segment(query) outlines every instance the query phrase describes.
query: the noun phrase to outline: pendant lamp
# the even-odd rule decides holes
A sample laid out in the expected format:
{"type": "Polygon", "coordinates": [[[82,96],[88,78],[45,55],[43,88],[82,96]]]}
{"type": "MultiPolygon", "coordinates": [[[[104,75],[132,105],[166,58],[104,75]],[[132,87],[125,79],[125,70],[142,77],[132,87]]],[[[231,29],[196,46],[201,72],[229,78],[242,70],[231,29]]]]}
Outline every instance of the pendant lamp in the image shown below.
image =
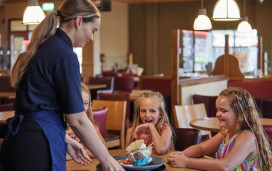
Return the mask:
{"type": "Polygon", "coordinates": [[[240,20],[240,12],[239,7],[236,1],[234,0],[218,0],[216,3],[216,4],[213,11],[213,20],[218,21],[233,21],[240,20]]]}
{"type": "Polygon", "coordinates": [[[28,0],[28,5],[25,10],[24,12],[23,19],[23,24],[39,24],[45,17],[45,15],[38,3],[38,0],[28,0]]]}
{"type": "Polygon", "coordinates": [[[239,24],[237,28],[237,32],[242,33],[250,33],[252,32],[252,28],[248,21],[248,17],[246,15],[246,4],[245,0],[244,1],[244,15],[243,19],[239,24]]]}
{"type": "Polygon", "coordinates": [[[201,0],[201,8],[198,12],[198,15],[194,22],[193,28],[195,29],[193,30],[210,30],[212,29],[212,25],[210,19],[208,18],[206,9],[203,8],[203,0],[201,0]]]}

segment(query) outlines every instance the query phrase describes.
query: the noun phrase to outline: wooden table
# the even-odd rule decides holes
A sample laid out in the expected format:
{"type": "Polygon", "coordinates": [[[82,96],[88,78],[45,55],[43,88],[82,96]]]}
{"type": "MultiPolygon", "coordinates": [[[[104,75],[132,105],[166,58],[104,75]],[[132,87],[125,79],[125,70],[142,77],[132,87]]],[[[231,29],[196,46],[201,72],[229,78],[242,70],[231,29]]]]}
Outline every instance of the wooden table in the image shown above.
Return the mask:
{"type": "Polygon", "coordinates": [[[9,118],[13,117],[15,115],[15,111],[3,111],[5,112],[0,112],[0,124],[6,124],[6,120],[9,118]]]}
{"type": "MultiPolygon", "coordinates": [[[[96,167],[100,162],[95,158],[93,158],[91,164],[90,164],[86,166],[81,165],[76,163],[72,160],[66,162],[67,167],[67,171],[92,171],[97,170],[96,167]]],[[[165,163],[166,169],[163,170],[167,171],[171,170],[176,171],[195,171],[195,169],[181,168],[174,168],[170,167],[167,163],[165,163]]],[[[122,155],[126,153],[124,149],[120,149],[116,150],[109,150],[109,151],[112,156],[121,155],[122,155]]],[[[159,155],[154,154],[154,151],[152,155],[157,156],[164,159],[166,161],[169,154],[159,155]]]]}
{"type": "Polygon", "coordinates": [[[98,89],[105,88],[108,86],[105,84],[86,84],[90,91],[91,90],[98,89]]]}
{"type": "MultiPolygon", "coordinates": [[[[220,131],[219,122],[217,118],[215,117],[209,117],[205,118],[197,119],[190,121],[190,126],[197,129],[209,131],[215,132],[219,132],[220,131]]],[[[263,125],[268,125],[272,126],[272,119],[266,118],[261,118],[261,121],[263,125]]]]}
{"type": "Polygon", "coordinates": [[[14,99],[16,98],[16,92],[0,92],[0,99],[2,99],[2,102],[3,104],[6,103],[7,100],[14,99]]]}

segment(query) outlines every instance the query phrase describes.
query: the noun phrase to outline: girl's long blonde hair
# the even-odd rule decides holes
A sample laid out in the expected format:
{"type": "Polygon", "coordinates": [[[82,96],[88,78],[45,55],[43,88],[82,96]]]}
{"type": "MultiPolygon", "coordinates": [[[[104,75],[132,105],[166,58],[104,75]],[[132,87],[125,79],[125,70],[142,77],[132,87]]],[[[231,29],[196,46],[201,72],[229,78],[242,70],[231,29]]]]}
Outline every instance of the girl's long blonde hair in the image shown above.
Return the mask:
{"type": "Polygon", "coordinates": [[[84,93],[88,94],[89,98],[89,107],[86,112],[86,113],[88,117],[95,127],[96,127],[98,126],[96,121],[94,120],[92,112],[91,103],[91,95],[89,90],[87,86],[82,82],[81,81],[81,86],[82,92],[86,92],[84,93]]]}
{"type": "Polygon", "coordinates": [[[65,22],[69,22],[70,21],[78,16],[82,16],[84,22],[92,22],[96,18],[100,18],[100,14],[99,11],[93,3],[89,0],[67,0],[63,2],[60,8],[57,12],[53,12],[46,16],[44,20],[34,29],[30,42],[26,49],[26,51],[20,54],[17,59],[12,70],[10,82],[12,87],[18,88],[23,76],[27,70],[28,65],[32,58],[35,54],[40,46],[47,40],[55,34],[57,27],[57,16],[61,17],[59,19],[60,25],[65,22]]]}
{"type": "MultiPolygon", "coordinates": [[[[132,124],[133,131],[134,131],[136,127],[142,123],[140,116],[140,104],[141,100],[152,97],[154,97],[158,99],[158,108],[161,116],[155,126],[155,127],[158,131],[161,127],[163,123],[165,123],[170,127],[172,134],[172,139],[171,143],[173,148],[173,142],[174,132],[172,127],[169,121],[168,115],[166,111],[166,107],[164,99],[161,93],[157,92],[149,91],[151,92],[145,92],[140,95],[137,99],[134,104],[134,113],[133,126],[132,124]]],[[[134,141],[135,141],[134,137],[131,137],[130,139],[130,143],[134,141]]]]}
{"type": "Polygon", "coordinates": [[[266,133],[263,128],[262,124],[260,120],[260,113],[259,113],[254,100],[250,94],[246,91],[240,88],[230,87],[221,92],[219,95],[228,99],[230,103],[231,108],[233,109],[237,117],[237,128],[243,130],[249,130],[251,131],[250,127],[251,127],[254,133],[257,140],[257,141],[261,159],[262,157],[263,165],[263,170],[267,171],[272,169],[272,154],[270,144],[268,140],[268,135],[267,137],[266,133]],[[243,112],[244,114],[246,116],[243,116],[243,112]]]}

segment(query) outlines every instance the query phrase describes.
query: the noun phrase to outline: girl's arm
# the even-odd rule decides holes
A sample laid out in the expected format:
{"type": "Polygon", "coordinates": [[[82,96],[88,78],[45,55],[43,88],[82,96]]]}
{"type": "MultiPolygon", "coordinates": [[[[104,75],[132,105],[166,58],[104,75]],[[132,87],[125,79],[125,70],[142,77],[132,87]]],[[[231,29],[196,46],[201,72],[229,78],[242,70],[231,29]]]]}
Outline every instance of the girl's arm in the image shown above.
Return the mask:
{"type": "Polygon", "coordinates": [[[172,134],[170,127],[168,126],[164,129],[162,131],[160,136],[159,134],[155,127],[152,123],[145,123],[140,125],[136,128],[136,132],[139,131],[141,131],[141,129],[149,129],[150,132],[152,137],[152,141],[154,142],[153,147],[156,153],[159,154],[165,154],[169,148],[170,147],[172,134]]]}
{"type": "Polygon", "coordinates": [[[182,152],[186,155],[184,156],[191,157],[201,157],[201,156],[213,153],[215,153],[218,149],[220,145],[223,138],[223,136],[220,132],[216,134],[216,135],[209,139],[199,144],[194,145],[187,148],[183,151],[182,152]]]}
{"type": "Polygon", "coordinates": [[[101,163],[104,170],[124,170],[113,157],[111,157],[106,147],[102,144],[100,139],[96,132],[94,127],[90,120],[88,118],[85,112],[79,112],[81,113],[67,114],[65,116],[66,118],[71,127],[76,134],[83,143],[98,159],[101,163]]]}
{"type": "Polygon", "coordinates": [[[235,141],[235,143],[232,149],[225,158],[221,159],[201,159],[191,158],[187,157],[181,154],[170,154],[168,158],[168,162],[171,166],[176,167],[185,167],[198,169],[205,170],[233,170],[239,166],[245,159],[250,160],[257,156],[258,152],[257,153],[255,146],[256,148],[255,140],[252,134],[248,131],[246,131],[241,134],[235,141]],[[248,158],[248,156],[250,156],[253,158],[248,158]]]}
{"type": "Polygon", "coordinates": [[[130,144],[131,143],[130,140],[132,136],[133,130],[133,128],[129,128],[127,131],[126,138],[125,148],[127,148],[130,144]]]}

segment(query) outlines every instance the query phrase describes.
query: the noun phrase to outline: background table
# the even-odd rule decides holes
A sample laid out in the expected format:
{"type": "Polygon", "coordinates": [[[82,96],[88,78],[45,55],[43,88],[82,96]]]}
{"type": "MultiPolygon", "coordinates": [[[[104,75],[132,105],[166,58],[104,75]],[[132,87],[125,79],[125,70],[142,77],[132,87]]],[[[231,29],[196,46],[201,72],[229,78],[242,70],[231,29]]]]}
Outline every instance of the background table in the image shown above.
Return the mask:
{"type": "MultiPolygon", "coordinates": [[[[215,117],[209,117],[205,118],[197,119],[190,121],[190,126],[197,129],[209,131],[215,132],[219,132],[220,131],[219,122],[217,118],[215,117]]],[[[263,125],[267,125],[272,126],[272,119],[266,118],[261,118],[261,121],[263,125]]]]}
{"type": "Polygon", "coordinates": [[[16,97],[16,92],[0,92],[0,99],[2,99],[2,103],[5,103],[9,100],[17,98],[16,97]]]}
{"type": "Polygon", "coordinates": [[[0,124],[5,124],[7,119],[14,116],[15,112],[16,111],[6,111],[4,112],[0,112],[0,124]]]}
{"type": "MultiPolygon", "coordinates": [[[[96,167],[100,162],[95,158],[93,158],[91,164],[90,164],[86,166],[78,164],[72,160],[66,162],[67,166],[67,171],[92,171],[97,170],[96,167]]],[[[170,167],[166,162],[165,164],[166,168],[163,170],[168,171],[168,170],[179,171],[195,171],[195,169],[181,168],[174,168],[170,167]]],[[[112,156],[121,155],[125,154],[126,153],[124,149],[120,149],[116,150],[109,150],[109,151],[112,156]]],[[[167,159],[168,155],[168,154],[161,155],[157,155],[153,153],[152,155],[162,158],[165,160],[167,159]]]]}

